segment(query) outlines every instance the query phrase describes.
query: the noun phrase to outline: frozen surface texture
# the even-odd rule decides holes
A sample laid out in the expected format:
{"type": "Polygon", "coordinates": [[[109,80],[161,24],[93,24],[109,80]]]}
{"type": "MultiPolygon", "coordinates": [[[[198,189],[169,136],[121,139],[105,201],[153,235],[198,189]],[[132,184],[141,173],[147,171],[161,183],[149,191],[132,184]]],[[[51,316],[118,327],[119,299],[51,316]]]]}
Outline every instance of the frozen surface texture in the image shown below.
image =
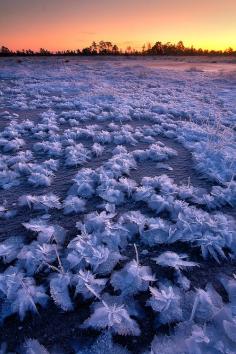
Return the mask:
{"type": "Polygon", "coordinates": [[[236,72],[235,63],[182,58],[178,60],[137,59],[53,58],[25,58],[20,62],[14,58],[0,59],[0,289],[1,353],[17,352],[22,353],[138,353],[167,354],[225,353],[232,354],[236,352],[236,219],[236,151],[235,134],[236,112],[236,72]]]}

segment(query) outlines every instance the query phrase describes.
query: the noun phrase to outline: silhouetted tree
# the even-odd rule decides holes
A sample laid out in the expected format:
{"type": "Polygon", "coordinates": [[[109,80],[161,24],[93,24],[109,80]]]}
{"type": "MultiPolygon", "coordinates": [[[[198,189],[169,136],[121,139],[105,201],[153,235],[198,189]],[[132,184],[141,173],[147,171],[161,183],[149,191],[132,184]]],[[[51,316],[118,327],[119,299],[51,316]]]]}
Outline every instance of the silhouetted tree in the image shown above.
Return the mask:
{"type": "Polygon", "coordinates": [[[39,54],[45,56],[46,56],[51,54],[49,50],[42,48],[40,48],[39,54]]]}
{"type": "Polygon", "coordinates": [[[113,45],[112,50],[112,54],[116,54],[115,55],[119,54],[119,49],[117,45],[115,45],[117,44],[113,45]]]}
{"type": "Polygon", "coordinates": [[[226,54],[231,55],[233,54],[233,49],[230,47],[226,49],[225,52],[226,54]]]}
{"type": "Polygon", "coordinates": [[[162,43],[163,42],[158,41],[158,43],[157,41],[153,47],[152,47],[150,51],[152,52],[152,54],[160,55],[164,54],[162,43]]]}
{"type": "Polygon", "coordinates": [[[132,47],[131,46],[127,46],[126,50],[126,54],[131,54],[132,52],[132,47]]]}
{"type": "Polygon", "coordinates": [[[92,54],[91,47],[87,47],[82,49],[82,54],[85,55],[91,55],[92,54]]]}
{"type": "Polygon", "coordinates": [[[179,41],[176,46],[177,52],[179,52],[180,53],[185,51],[185,47],[182,41],[179,41]]]}
{"type": "Polygon", "coordinates": [[[96,42],[94,41],[93,41],[90,48],[92,53],[93,54],[97,54],[98,48],[98,46],[96,42]]]}
{"type": "Polygon", "coordinates": [[[11,54],[11,51],[9,50],[10,49],[4,46],[2,46],[1,49],[1,54],[7,56],[11,54]]]}
{"type": "Polygon", "coordinates": [[[201,48],[197,49],[192,46],[190,47],[185,47],[183,41],[179,41],[176,45],[170,42],[163,43],[158,40],[153,46],[149,43],[143,45],[140,51],[134,49],[130,46],[127,47],[124,53],[119,49],[117,45],[109,41],[103,41],[103,40],[98,43],[97,44],[94,40],[91,45],[82,49],[72,50],[57,51],[54,53],[44,48],[40,48],[39,52],[34,52],[32,49],[12,51],[8,48],[4,46],[0,47],[0,56],[29,56],[38,55],[42,56],[55,55],[67,55],[71,56],[78,55],[88,55],[86,56],[95,55],[161,55],[225,55],[236,55],[236,51],[230,47],[223,51],[221,50],[209,50],[201,48]]]}

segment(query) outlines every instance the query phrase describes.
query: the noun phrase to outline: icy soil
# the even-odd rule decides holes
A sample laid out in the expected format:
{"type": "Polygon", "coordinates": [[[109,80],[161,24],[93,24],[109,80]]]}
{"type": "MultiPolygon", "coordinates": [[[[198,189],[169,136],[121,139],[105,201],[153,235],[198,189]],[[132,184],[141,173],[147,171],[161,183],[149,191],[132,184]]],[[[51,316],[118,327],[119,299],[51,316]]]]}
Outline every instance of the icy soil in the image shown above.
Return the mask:
{"type": "Polygon", "coordinates": [[[156,59],[36,58],[0,59],[0,293],[1,303],[0,308],[2,353],[16,352],[23,353],[57,353],[148,353],[157,354],[236,353],[236,348],[236,210],[236,153],[235,134],[236,112],[236,65],[233,60],[186,58],[156,59]]]}

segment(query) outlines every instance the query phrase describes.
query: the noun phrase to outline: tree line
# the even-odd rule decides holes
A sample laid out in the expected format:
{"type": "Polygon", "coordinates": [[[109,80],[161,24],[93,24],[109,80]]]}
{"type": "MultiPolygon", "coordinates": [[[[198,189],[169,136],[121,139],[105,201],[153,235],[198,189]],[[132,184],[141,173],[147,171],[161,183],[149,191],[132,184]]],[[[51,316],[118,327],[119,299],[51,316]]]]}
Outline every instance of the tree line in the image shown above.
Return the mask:
{"type": "Polygon", "coordinates": [[[50,56],[54,55],[65,56],[73,56],[80,55],[85,56],[118,55],[137,55],[157,55],[162,56],[175,55],[236,55],[236,50],[230,47],[224,50],[211,50],[199,48],[189,47],[185,47],[183,41],[179,41],[177,44],[169,42],[163,44],[161,41],[157,41],[153,46],[149,43],[143,45],[141,50],[134,49],[130,45],[124,50],[120,49],[117,45],[109,41],[101,41],[97,43],[94,40],[91,45],[82,49],[58,51],[53,52],[41,47],[39,51],[34,51],[30,49],[26,49],[13,51],[3,45],[0,49],[0,56],[50,56]]]}

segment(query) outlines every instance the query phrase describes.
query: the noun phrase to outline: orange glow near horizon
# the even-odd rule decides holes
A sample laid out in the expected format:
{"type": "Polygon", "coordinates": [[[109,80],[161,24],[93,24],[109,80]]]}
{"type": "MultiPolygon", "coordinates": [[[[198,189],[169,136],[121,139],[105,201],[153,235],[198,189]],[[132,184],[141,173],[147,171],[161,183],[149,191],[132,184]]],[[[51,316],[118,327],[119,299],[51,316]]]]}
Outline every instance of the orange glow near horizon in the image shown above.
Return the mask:
{"type": "Polygon", "coordinates": [[[0,44],[8,47],[13,50],[30,48],[36,51],[41,47],[54,51],[58,50],[83,48],[90,45],[93,40],[98,41],[102,40],[111,41],[124,50],[129,45],[136,49],[140,49],[142,45],[149,42],[153,44],[158,40],[164,42],[170,41],[176,43],[181,39],[187,47],[193,45],[197,48],[210,49],[224,49],[230,47],[236,50],[236,22],[235,18],[236,8],[236,0],[121,0],[117,1],[109,0],[16,0],[0,1],[0,44]]]}

